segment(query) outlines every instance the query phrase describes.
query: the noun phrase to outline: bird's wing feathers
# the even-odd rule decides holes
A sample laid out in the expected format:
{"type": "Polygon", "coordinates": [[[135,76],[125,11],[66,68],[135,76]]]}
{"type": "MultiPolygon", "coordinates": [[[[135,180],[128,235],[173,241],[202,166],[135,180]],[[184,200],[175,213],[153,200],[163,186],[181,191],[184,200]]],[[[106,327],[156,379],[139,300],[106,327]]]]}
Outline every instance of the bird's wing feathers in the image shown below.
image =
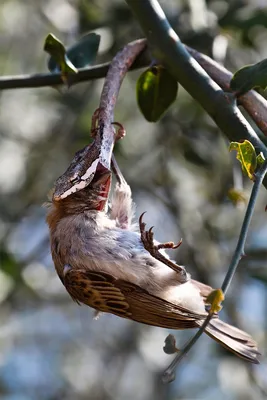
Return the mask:
{"type": "Polygon", "coordinates": [[[64,280],[64,284],[71,297],[76,301],[83,303],[100,311],[113,313],[122,317],[129,318],[131,314],[128,303],[119,288],[114,285],[114,278],[107,274],[95,272],[91,272],[79,269],[70,269],[65,275],[64,280]]]}
{"type": "Polygon", "coordinates": [[[128,318],[144,323],[173,329],[180,329],[197,327],[196,320],[203,320],[203,316],[166,301],[149,293],[138,286],[120,279],[117,279],[109,274],[101,272],[95,272],[77,268],[66,271],[64,280],[64,284],[71,297],[76,301],[83,303],[100,311],[112,313],[121,317],[128,318]]]}

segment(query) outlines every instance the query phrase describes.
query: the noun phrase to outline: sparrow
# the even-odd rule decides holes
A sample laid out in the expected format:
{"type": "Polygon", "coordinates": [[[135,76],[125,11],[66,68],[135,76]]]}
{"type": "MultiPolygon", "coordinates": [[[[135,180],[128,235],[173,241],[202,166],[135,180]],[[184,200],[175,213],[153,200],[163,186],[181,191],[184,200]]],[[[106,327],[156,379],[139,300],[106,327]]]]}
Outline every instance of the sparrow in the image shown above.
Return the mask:
{"type": "MultiPolygon", "coordinates": [[[[175,267],[176,263],[169,259],[164,250],[164,246],[154,244],[158,258],[151,255],[145,244],[149,231],[145,231],[145,224],[140,220],[141,234],[134,220],[134,206],[130,187],[123,178],[117,183],[113,191],[110,207],[107,207],[111,182],[111,171],[98,165],[94,170],[94,175],[91,181],[80,183],[77,174],[72,178],[63,174],[56,182],[52,202],[47,213],[47,221],[50,231],[51,251],[56,270],[59,277],[72,299],[78,303],[88,305],[97,311],[109,313],[144,324],[177,330],[199,328],[207,317],[206,300],[213,289],[209,286],[192,279],[183,266],[175,267]],[[73,184],[74,190],[69,189],[73,184]],[[63,189],[67,184],[67,190],[63,189]]],[[[241,358],[252,363],[258,363],[259,354],[256,343],[249,334],[220,320],[218,314],[214,315],[204,332],[241,358]]]]}

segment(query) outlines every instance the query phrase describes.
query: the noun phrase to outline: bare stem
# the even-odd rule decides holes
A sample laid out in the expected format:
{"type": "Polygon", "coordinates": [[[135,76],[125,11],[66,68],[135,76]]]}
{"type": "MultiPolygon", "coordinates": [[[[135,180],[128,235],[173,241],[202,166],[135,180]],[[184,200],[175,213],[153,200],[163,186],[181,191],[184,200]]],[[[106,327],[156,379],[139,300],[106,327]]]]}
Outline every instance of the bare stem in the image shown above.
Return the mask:
{"type": "MultiPolygon", "coordinates": [[[[248,205],[243,222],[239,236],[238,242],[234,253],[227,272],[221,287],[222,291],[226,294],[236,270],[237,267],[241,259],[244,254],[244,247],[249,227],[254,210],[256,202],[260,187],[265,176],[267,171],[267,163],[266,161],[255,175],[255,179],[253,187],[251,193],[248,205]]],[[[175,369],[179,363],[202,335],[213,316],[213,314],[208,314],[208,315],[201,327],[197,332],[179,353],[174,359],[170,365],[165,371],[163,375],[163,381],[166,383],[171,382],[175,377],[175,369]]]]}
{"type": "Polygon", "coordinates": [[[175,379],[175,370],[177,366],[179,363],[189,351],[198,340],[211,320],[212,316],[213,315],[209,314],[201,327],[185,346],[183,349],[181,349],[172,362],[164,372],[162,376],[162,379],[164,383],[169,383],[175,379]]]}
{"type": "Polygon", "coordinates": [[[259,191],[260,187],[265,176],[267,171],[267,163],[266,161],[255,175],[255,179],[253,187],[251,193],[249,201],[245,215],[241,229],[237,245],[230,264],[221,288],[225,295],[231,282],[237,267],[241,259],[245,255],[244,248],[245,243],[247,236],[248,230],[254,210],[256,201],[259,191]]]}
{"type": "MultiPolygon", "coordinates": [[[[20,75],[10,76],[4,76],[0,77],[0,90],[6,90],[15,89],[43,87],[62,85],[64,84],[60,72],[53,73],[47,72],[49,73],[40,73],[20,75]]],[[[110,64],[109,62],[97,65],[78,69],[78,73],[72,75],[71,80],[71,86],[82,82],[103,78],[107,75],[110,64]]],[[[149,65],[150,61],[149,57],[146,53],[146,56],[138,57],[130,68],[131,69],[135,69],[144,67],[149,65]]]]}

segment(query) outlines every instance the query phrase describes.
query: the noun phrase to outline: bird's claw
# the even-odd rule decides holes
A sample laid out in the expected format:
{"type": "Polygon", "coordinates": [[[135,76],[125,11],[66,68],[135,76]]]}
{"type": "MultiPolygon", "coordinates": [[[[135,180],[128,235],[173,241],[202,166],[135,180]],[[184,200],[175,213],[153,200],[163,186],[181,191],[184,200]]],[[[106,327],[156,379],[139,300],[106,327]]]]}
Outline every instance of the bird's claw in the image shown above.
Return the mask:
{"type": "Polygon", "coordinates": [[[167,242],[159,244],[157,245],[158,249],[176,249],[180,247],[182,243],[182,239],[180,239],[180,240],[175,246],[174,242],[170,241],[172,242],[167,242]]]}
{"type": "MultiPolygon", "coordinates": [[[[92,118],[91,127],[91,136],[94,137],[96,136],[98,129],[99,116],[100,110],[102,108],[97,108],[93,114],[92,118]]],[[[118,126],[118,129],[116,133],[116,141],[123,138],[126,134],[126,131],[122,124],[118,122],[113,122],[112,125],[114,125],[118,126]]]]}
{"type": "Polygon", "coordinates": [[[115,125],[119,127],[118,131],[117,129],[116,137],[116,141],[118,141],[118,140],[123,138],[124,136],[125,138],[126,132],[126,131],[122,124],[121,124],[118,122],[113,122],[112,125],[115,125]]]}
{"type": "Polygon", "coordinates": [[[174,242],[170,242],[162,243],[155,245],[154,242],[154,237],[153,226],[148,230],[145,229],[147,225],[143,221],[144,211],[139,218],[139,225],[141,240],[143,244],[145,249],[150,253],[152,257],[162,262],[176,272],[181,276],[181,282],[186,282],[189,278],[187,273],[184,267],[178,265],[162,254],[159,250],[162,249],[175,249],[179,247],[182,243],[182,238],[175,246],[174,242]]]}

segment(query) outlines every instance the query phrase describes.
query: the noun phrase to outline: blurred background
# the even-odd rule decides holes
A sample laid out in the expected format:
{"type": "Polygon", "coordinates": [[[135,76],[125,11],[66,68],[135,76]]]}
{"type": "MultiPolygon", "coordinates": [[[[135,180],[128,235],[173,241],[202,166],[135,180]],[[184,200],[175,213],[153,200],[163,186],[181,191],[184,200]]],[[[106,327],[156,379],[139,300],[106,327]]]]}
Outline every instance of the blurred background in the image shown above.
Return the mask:
{"type": "MultiPolygon", "coordinates": [[[[267,191],[262,187],[253,219],[246,248],[246,257],[242,260],[224,305],[221,317],[249,332],[258,342],[262,357],[261,365],[251,366],[234,356],[204,335],[177,369],[176,381],[168,385],[161,384],[161,373],[173,358],[162,351],[164,340],[169,331],[127,321],[111,315],[102,315],[97,321],[93,320],[93,310],[87,307],[78,307],[67,294],[54,271],[49,249],[48,229],[45,222],[46,210],[43,206],[56,178],[64,172],[76,151],[88,143],[91,115],[98,106],[103,80],[97,80],[58,91],[52,88],[5,90],[0,95],[0,321],[0,398],[4,400],[96,400],[227,399],[265,399],[267,395],[267,360],[266,356],[267,330],[267,233],[265,207],[267,200],[267,191]]],[[[176,101],[158,124],[147,123],[136,106],[135,83],[141,71],[130,72],[123,83],[116,109],[116,120],[124,124],[128,136],[116,145],[116,156],[126,178],[132,187],[137,217],[146,210],[146,224],[155,226],[156,238],[160,241],[178,241],[182,236],[183,244],[172,256],[189,270],[193,277],[216,287],[220,286],[236,244],[246,205],[242,201],[235,205],[229,200],[228,193],[231,188],[240,189],[247,199],[253,184],[243,176],[233,154],[228,153],[228,143],[212,121],[181,87],[176,101]]],[[[97,63],[110,60],[123,45],[143,35],[124,0],[26,0],[2,0],[0,4],[0,75],[30,74],[47,71],[47,56],[43,51],[44,38],[51,31],[66,44],[71,45],[85,32],[94,31],[102,35],[97,63]]],[[[161,4],[172,25],[185,43],[211,56],[233,71],[246,64],[258,62],[267,56],[267,6],[264,0],[236,0],[228,1],[160,0],[161,4]]],[[[174,332],[179,348],[194,332],[174,332]]]]}

